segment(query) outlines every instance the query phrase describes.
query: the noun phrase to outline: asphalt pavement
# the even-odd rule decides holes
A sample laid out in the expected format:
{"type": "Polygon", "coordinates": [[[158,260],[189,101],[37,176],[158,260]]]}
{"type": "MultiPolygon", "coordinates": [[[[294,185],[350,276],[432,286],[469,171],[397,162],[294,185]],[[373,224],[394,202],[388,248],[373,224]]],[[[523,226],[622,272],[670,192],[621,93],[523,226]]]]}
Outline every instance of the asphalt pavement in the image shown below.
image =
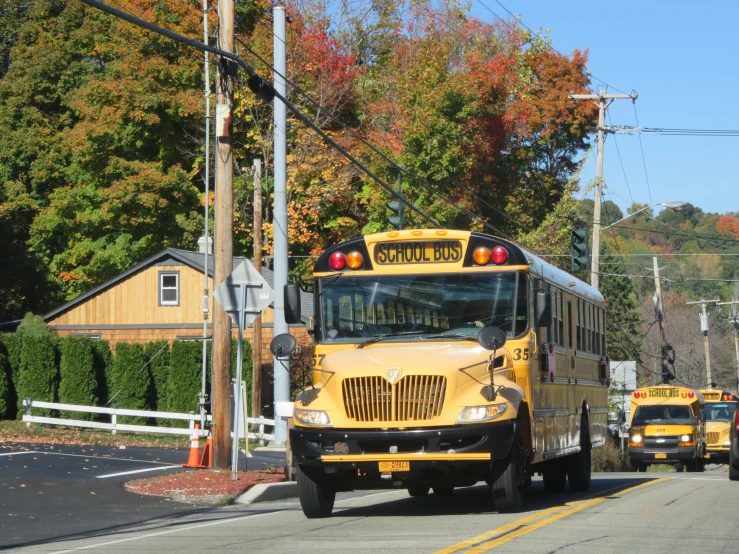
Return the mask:
{"type": "MultiPolygon", "coordinates": [[[[46,522],[35,529],[40,530],[50,524],[58,530],[86,515],[95,521],[94,511],[115,519],[106,527],[40,536],[17,544],[23,552],[71,552],[82,549],[103,552],[154,552],[158,554],[192,552],[368,552],[387,551],[455,553],[488,552],[548,554],[622,553],[633,549],[641,554],[736,553],[739,549],[739,483],[729,482],[725,467],[715,467],[704,473],[630,473],[594,474],[591,489],[586,493],[547,494],[539,478],[526,493],[525,509],[519,514],[500,514],[493,512],[486,484],[456,490],[451,497],[410,498],[405,490],[344,493],[338,495],[333,517],[320,520],[306,520],[296,500],[227,506],[202,510],[128,493],[120,487],[126,476],[98,479],[85,478],[88,472],[118,471],[124,460],[103,454],[96,457],[56,456],[76,463],[77,482],[67,484],[81,512],[69,509],[66,516],[57,503],[69,496],[63,491],[45,513],[22,512],[27,526],[37,518],[46,522]],[[92,483],[104,488],[88,491],[92,483]]],[[[0,458],[3,511],[15,509],[15,504],[42,492],[58,491],[52,484],[48,491],[39,491],[40,482],[30,480],[11,504],[4,501],[7,482],[5,460],[0,458]]],[[[50,464],[52,453],[5,456],[17,464],[33,462],[43,469],[50,464]]],[[[124,462],[146,470],[146,461],[166,464],[170,461],[151,451],[148,459],[129,460],[127,452],[124,462]]],[[[53,483],[64,469],[51,467],[47,482],[53,483]]],[[[12,518],[0,518],[5,526],[12,518]]],[[[0,527],[4,539],[7,527],[0,527]]]]}
{"type": "MultiPolygon", "coordinates": [[[[188,449],[128,447],[47,445],[24,443],[0,443],[0,549],[45,544],[77,538],[123,532],[132,527],[161,520],[172,521],[185,515],[202,512],[206,507],[181,503],[158,497],[128,493],[122,485],[129,480],[184,470],[180,465],[188,459],[188,449]]],[[[284,452],[265,451],[247,459],[242,454],[239,468],[259,469],[284,465],[284,452]]]]}

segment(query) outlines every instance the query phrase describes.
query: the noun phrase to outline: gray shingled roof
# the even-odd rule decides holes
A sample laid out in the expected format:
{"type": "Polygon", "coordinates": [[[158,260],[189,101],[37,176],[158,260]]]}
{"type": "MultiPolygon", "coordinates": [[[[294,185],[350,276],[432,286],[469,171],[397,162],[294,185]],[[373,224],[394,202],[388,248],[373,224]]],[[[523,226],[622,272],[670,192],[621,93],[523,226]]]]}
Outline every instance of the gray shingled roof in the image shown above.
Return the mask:
{"type": "MultiPolygon", "coordinates": [[[[82,302],[110,288],[119,282],[145,268],[155,264],[163,264],[169,261],[185,264],[201,272],[204,270],[204,254],[191,251],[172,248],[167,248],[134,266],[126,271],[88,291],[43,316],[44,320],[47,321],[67,311],[82,302]]],[[[306,322],[313,314],[313,303],[312,294],[301,292],[301,319],[306,322]]],[[[261,273],[270,286],[274,288],[274,273],[264,266],[261,273]]],[[[208,275],[213,276],[213,256],[208,256],[208,275]]],[[[234,268],[244,261],[245,257],[233,257],[233,264],[234,268]]]]}

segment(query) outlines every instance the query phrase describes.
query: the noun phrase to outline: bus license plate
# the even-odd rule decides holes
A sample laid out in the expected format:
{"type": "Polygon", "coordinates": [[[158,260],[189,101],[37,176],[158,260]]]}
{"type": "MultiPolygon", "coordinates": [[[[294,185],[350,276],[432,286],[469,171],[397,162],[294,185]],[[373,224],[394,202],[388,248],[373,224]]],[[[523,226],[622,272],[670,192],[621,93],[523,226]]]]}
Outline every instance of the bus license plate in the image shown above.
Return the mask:
{"type": "Polygon", "coordinates": [[[658,453],[656,454],[655,455],[655,459],[666,459],[667,457],[668,456],[664,453],[658,453]]]}
{"type": "Polygon", "coordinates": [[[410,471],[410,461],[388,461],[386,462],[379,462],[379,470],[381,473],[394,472],[405,472],[410,471]]]}

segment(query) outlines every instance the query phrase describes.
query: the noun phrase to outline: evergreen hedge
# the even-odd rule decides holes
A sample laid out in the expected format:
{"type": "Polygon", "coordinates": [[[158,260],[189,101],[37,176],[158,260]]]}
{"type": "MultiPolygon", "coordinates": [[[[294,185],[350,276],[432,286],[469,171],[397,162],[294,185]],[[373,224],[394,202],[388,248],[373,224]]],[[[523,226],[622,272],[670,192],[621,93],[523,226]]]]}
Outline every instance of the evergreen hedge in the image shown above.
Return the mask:
{"type": "MultiPolygon", "coordinates": [[[[22,338],[21,359],[17,391],[19,412],[23,414],[22,402],[24,398],[30,398],[34,400],[54,402],[58,399],[59,373],[57,355],[53,340],[50,334],[27,334],[22,338]]],[[[47,409],[41,409],[33,415],[49,416],[51,412],[47,409]]]]}
{"type": "MultiPolygon", "coordinates": [[[[112,405],[127,409],[149,410],[149,396],[151,377],[148,367],[144,367],[146,363],[143,346],[137,343],[131,344],[121,342],[116,344],[115,356],[108,372],[109,399],[112,405]]],[[[124,416],[117,419],[121,423],[143,425],[147,424],[147,418],[143,417],[124,416]]]]}
{"type": "MultiPolygon", "coordinates": [[[[198,395],[201,389],[202,373],[202,344],[198,341],[175,341],[172,346],[170,357],[170,365],[167,383],[167,396],[166,401],[167,411],[183,413],[198,412],[199,408],[198,401],[198,395]]],[[[187,427],[187,421],[172,421],[171,425],[187,427]]]]}
{"type": "Polygon", "coordinates": [[[100,405],[105,406],[110,398],[107,378],[108,378],[109,369],[112,363],[112,355],[109,342],[106,340],[94,340],[91,341],[95,378],[98,386],[96,395],[99,400],[100,405]]]}
{"type": "Polygon", "coordinates": [[[20,336],[14,333],[0,334],[0,348],[6,356],[8,367],[8,385],[6,401],[8,407],[5,418],[13,419],[22,415],[17,411],[18,402],[17,389],[19,381],[21,353],[22,344],[20,336]]]}
{"type": "MultiPolygon", "coordinates": [[[[93,353],[92,340],[86,337],[65,337],[61,341],[59,401],[63,403],[90,406],[96,406],[98,401],[97,393],[98,389],[93,353]]],[[[96,414],[81,412],[66,412],[62,411],[61,417],[73,419],[92,420],[96,414]]]]}
{"type": "Polygon", "coordinates": [[[170,362],[170,351],[166,340],[148,342],[145,346],[145,354],[149,367],[152,378],[150,394],[150,402],[153,410],[158,411],[166,411],[167,384],[170,362]]]}
{"type": "Polygon", "coordinates": [[[10,410],[10,387],[11,383],[10,378],[10,370],[7,356],[4,351],[0,350],[0,419],[3,419],[7,417],[10,410]]]}

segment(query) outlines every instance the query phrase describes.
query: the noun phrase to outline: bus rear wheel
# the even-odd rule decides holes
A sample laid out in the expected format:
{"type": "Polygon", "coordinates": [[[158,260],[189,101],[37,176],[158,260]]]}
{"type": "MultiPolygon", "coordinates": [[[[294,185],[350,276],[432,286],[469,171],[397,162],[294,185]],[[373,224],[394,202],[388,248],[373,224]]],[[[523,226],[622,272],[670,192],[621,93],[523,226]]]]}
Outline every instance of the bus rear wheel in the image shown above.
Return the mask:
{"type": "Polygon", "coordinates": [[[331,516],[335,500],[335,490],[326,484],[318,482],[305,473],[299,464],[297,470],[297,478],[298,494],[302,510],[305,516],[310,519],[319,518],[325,518],[331,516]]]}
{"type": "Polygon", "coordinates": [[[591,443],[590,443],[588,422],[584,418],[581,428],[580,452],[576,454],[569,456],[567,467],[567,473],[570,489],[575,492],[583,492],[589,489],[591,481],[591,443]]]}
{"type": "Polygon", "coordinates": [[[560,458],[544,462],[542,469],[542,476],[545,489],[547,493],[562,493],[565,489],[567,479],[567,475],[565,466],[560,458]]]}

